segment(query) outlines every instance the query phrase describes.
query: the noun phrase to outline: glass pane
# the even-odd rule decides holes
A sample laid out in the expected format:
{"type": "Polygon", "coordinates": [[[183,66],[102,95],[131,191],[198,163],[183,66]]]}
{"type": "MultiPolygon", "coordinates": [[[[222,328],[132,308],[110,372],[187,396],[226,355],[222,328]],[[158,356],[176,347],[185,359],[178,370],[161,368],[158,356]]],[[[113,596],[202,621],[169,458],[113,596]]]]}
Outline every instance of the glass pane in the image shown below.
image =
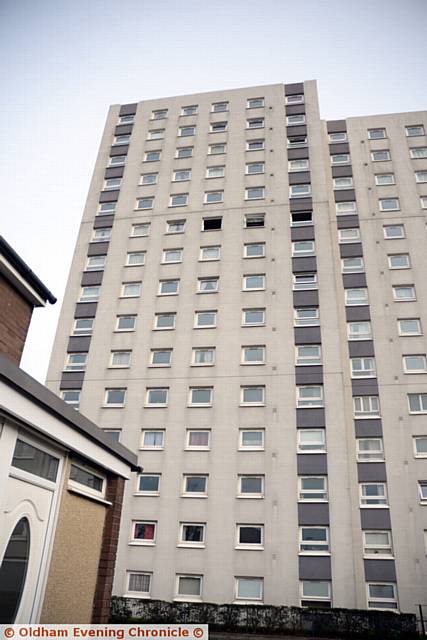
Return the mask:
{"type": "Polygon", "coordinates": [[[183,525],[183,537],[184,541],[189,542],[203,542],[203,527],[200,525],[183,525]]]}
{"type": "MultiPolygon", "coordinates": [[[[263,433],[260,431],[247,431],[242,433],[242,446],[262,446],[263,442],[263,433]]],[[[427,438],[426,440],[426,446],[427,444],[427,438]]]]}
{"type": "Polygon", "coordinates": [[[54,457],[47,453],[33,446],[18,439],[16,443],[12,461],[12,466],[23,470],[38,476],[54,482],[56,481],[59,459],[54,457]]]}
{"type": "Polygon", "coordinates": [[[261,597],[262,585],[262,579],[246,578],[239,578],[238,583],[238,597],[241,598],[258,599],[261,597]]]}
{"type": "Polygon", "coordinates": [[[85,486],[101,492],[103,487],[103,479],[99,477],[94,474],[74,465],[71,465],[70,474],[70,479],[76,482],[85,486]]]}
{"type": "Polygon", "coordinates": [[[189,492],[203,493],[206,489],[206,478],[199,476],[186,477],[186,491],[189,492]]]}
{"type": "Polygon", "coordinates": [[[257,527],[241,526],[239,530],[239,542],[242,544],[261,544],[261,528],[257,527]]]}
{"type": "Polygon", "coordinates": [[[262,479],[258,477],[242,477],[241,480],[241,493],[262,493],[262,479]]]}
{"type": "Polygon", "coordinates": [[[9,540],[0,569],[0,624],[10,624],[14,622],[20,603],[24,587],[29,557],[30,545],[30,534],[29,523],[26,518],[21,518],[15,527],[9,540]]]}
{"type": "Polygon", "coordinates": [[[200,447],[207,447],[209,443],[209,432],[205,431],[189,431],[188,442],[189,446],[200,447]]]}
{"type": "Polygon", "coordinates": [[[182,595],[199,596],[200,590],[201,582],[199,578],[187,577],[179,577],[179,594],[182,595]]]}
{"type": "Polygon", "coordinates": [[[139,487],[140,491],[150,491],[157,492],[159,487],[159,476],[141,476],[139,482],[139,487]]]}
{"type": "Polygon", "coordinates": [[[309,597],[321,597],[325,598],[329,597],[329,582],[315,582],[303,581],[303,592],[304,596],[309,597]]]}

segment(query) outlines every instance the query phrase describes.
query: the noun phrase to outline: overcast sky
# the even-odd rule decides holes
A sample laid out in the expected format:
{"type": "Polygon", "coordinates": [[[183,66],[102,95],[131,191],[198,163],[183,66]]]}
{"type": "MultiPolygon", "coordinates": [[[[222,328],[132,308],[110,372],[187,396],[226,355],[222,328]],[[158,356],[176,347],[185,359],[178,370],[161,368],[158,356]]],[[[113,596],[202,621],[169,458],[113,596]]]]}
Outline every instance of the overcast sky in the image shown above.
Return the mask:
{"type": "Polygon", "coordinates": [[[322,117],[329,119],[360,115],[426,109],[427,0],[186,0],[0,0],[0,67],[2,92],[1,123],[3,194],[0,212],[1,233],[58,298],[57,305],[35,311],[21,366],[34,376],[44,382],[70,263],[108,106],[165,96],[272,83],[317,79],[322,117]]]}

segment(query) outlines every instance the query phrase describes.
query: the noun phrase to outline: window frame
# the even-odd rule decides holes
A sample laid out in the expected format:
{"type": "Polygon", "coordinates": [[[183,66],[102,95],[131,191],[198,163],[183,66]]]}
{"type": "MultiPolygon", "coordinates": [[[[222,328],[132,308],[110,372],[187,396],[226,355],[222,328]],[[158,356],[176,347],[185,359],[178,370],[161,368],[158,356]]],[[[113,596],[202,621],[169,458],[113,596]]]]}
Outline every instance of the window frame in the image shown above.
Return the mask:
{"type": "Polygon", "coordinates": [[[170,330],[174,330],[176,326],[176,312],[157,312],[154,316],[154,323],[153,330],[164,331],[170,330]],[[158,326],[158,318],[162,316],[169,316],[173,317],[173,322],[172,326],[162,327],[158,326]]]}
{"type": "Polygon", "coordinates": [[[354,419],[366,419],[375,418],[381,417],[381,409],[380,400],[378,395],[374,395],[370,396],[353,396],[353,403],[354,419]],[[368,411],[362,411],[358,410],[356,405],[360,404],[362,409],[364,409],[365,400],[368,401],[369,407],[368,411]],[[376,409],[373,408],[374,403],[378,405],[376,409]],[[375,403],[372,401],[375,397],[375,403]]]}
{"type": "Polygon", "coordinates": [[[201,473],[184,473],[182,483],[182,497],[199,498],[207,498],[208,494],[208,490],[209,474],[201,473]],[[190,478],[204,478],[204,491],[188,491],[187,484],[187,480],[190,478]]]}
{"type": "Polygon", "coordinates": [[[362,320],[364,321],[347,321],[347,339],[350,341],[357,341],[372,340],[372,328],[371,324],[369,320],[368,321],[362,320]],[[357,333],[351,331],[351,326],[357,324],[369,324],[369,333],[365,332],[365,333],[361,332],[357,333]]]}
{"type": "Polygon", "coordinates": [[[321,344],[299,344],[295,346],[295,366],[318,366],[322,364],[322,353],[321,344]],[[300,349],[306,349],[308,348],[312,349],[316,348],[318,351],[318,356],[302,356],[298,353],[300,349]]]}
{"type": "Polygon", "coordinates": [[[248,576],[235,576],[234,598],[236,603],[246,603],[250,604],[255,602],[262,603],[264,600],[264,577],[248,576]],[[260,597],[255,597],[239,596],[239,590],[240,580],[258,580],[260,585],[260,597]]]}
{"type": "Polygon", "coordinates": [[[166,348],[157,347],[150,350],[150,354],[149,367],[152,368],[170,368],[172,364],[173,348],[165,347],[166,348]],[[154,362],[155,356],[158,352],[163,353],[168,353],[170,357],[168,362],[162,363],[158,363],[154,362]]]}
{"type": "Polygon", "coordinates": [[[235,540],[235,549],[256,550],[264,550],[264,524],[240,523],[236,523],[235,540]],[[244,528],[248,528],[259,529],[260,535],[260,543],[246,543],[240,541],[241,529],[244,528]]]}
{"type": "Polygon", "coordinates": [[[140,297],[142,289],[142,281],[131,281],[129,282],[123,282],[121,286],[121,289],[120,298],[136,298],[140,297]],[[138,293],[134,293],[130,294],[126,293],[126,291],[127,287],[132,286],[136,286],[134,285],[138,285],[138,293]]]}
{"type": "Polygon", "coordinates": [[[143,471],[137,475],[137,482],[135,495],[139,496],[156,497],[160,495],[161,482],[161,478],[162,474],[158,472],[149,472],[143,471]],[[142,477],[150,477],[158,479],[157,485],[157,489],[150,491],[146,490],[140,488],[141,482],[142,477]]]}
{"type": "Polygon", "coordinates": [[[134,546],[156,546],[157,521],[153,520],[137,520],[132,520],[131,525],[130,537],[128,544],[134,546]],[[153,535],[153,539],[137,538],[135,537],[135,533],[136,525],[152,525],[154,528],[153,535]]]}
{"type": "Polygon", "coordinates": [[[403,372],[408,375],[419,375],[427,373],[427,359],[426,354],[403,354],[402,357],[403,368],[403,372]],[[408,369],[406,359],[409,358],[422,358],[425,366],[421,369],[408,369]]]}
{"type": "Polygon", "coordinates": [[[152,572],[127,570],[126,572],[126,576],[125,597],[134,598],[150,598],[151,590],[152,576],[152,572]],[[148,591],[134,591],[130,589],[130,583],[132,575],[140,575],[149,577],[149,587],[148,591]]]}
{"type": "Polygon", "coordinates": [[[296,385],[296,409],[300,408],[307,409],[315,408],[324,407],[323,385],[315,384],[311,384],[309,385],[296,385]],[[304,399],[300,394],[301,389],[308,389],[307,388],[320,389],[320,394],[318,395],[316,400],[304,399]]]}
{"type": "Polygon", "coordinates": [[[266,308],[262,307],[255,307],[253,308],[246,308],[242,309],[242,327],[263,326],[265,326],[266,322],[266,308]],[[263,318],[262,322],[256,323],[250,322],[246,322],[245,319],[245,314],[248,312],[262,312],[263,316],[263,318]]]}
{"type": "Polygon", "coordinates": [[[188,399],[187,406],[193,408],[193,407],[198,408],[209,408],[213,406],[214,394],[214,389],[213,385],[207,385],[203,386],[199,385],[197,386],[190,386],[188,392],[188,399]],[[194,402],[194,398],[193,395],[195,391],[209,391],[209,400],[205,402],[194,402]]]}
{"type": "Polygon", "coordinates": [[[266,345],[242,345],[241,350],[241,359],[240,364],[243,366],[251,366],[266,365],[266,345]],[[261,360],[245,360],[246,349],[256,349],[261,350],[261,360]]]}
{"type": "Polygon", "coordinates": [[[374,581],[370,581],[366,583],[367,610],[391,611],[397,613],[395,612],[399,610],[399,606],[397,592],[397,587],[396,583],[383,581],[383,582],[374,581]],[[384,598],[370,597],[370,586],[393,586],[393,598],[384,598]],[[375,605],[375,603],[383,603],[387,605],[396,604],[395,608],[392,606],[386,607],[374,606],[370,606],[371,603],[375,605]]]}
{"type": "Polygon", "coordinates": [[[216,347],[201,347],[192,347],[191,366],[194,367],[199,367],[214,366],[216,363],[216,347]],[[211,362],[196,362],[196,355],[198,351],[204,351],[208,352],[209,351],[213,353],[213,357],[211,362]]]}
{"type": "Polygon", "coordinates": [[[265,451],[265,428],[249,427],[239,427],[238,451],[265,451]],[[246,432],[259,432],[261,435],[261,439],[262,441],[260,445],[243,445],[243,434],[246,432]]]}
{"type": "Polygon", "coordinates": [[[123,369],[130,368],[132,359],[132,349],[114,349],[110,351],[109,368],[119,369],[123,369]],[[129,356],[127,364],[114,364],[114,358],[117,354],[128,354],[129,356]]]}
{"type": "Polygon", "coordinates": [[[383,231],[384,239],[389,240],[403,239],[406,238],[406,237],[404,225],[403,223],[401,224],[389,224],[383,225],[383,231]],[[397,229],[397,228],[401,229],[402,233],[402,235],[391,236],[387,236],[386,231],[391,228],[397,229]]]}
{"type": "Polygon", "coordinates": [[[350,357],[350,377],[353,379],[367,379],[376,378],[376,364],[374,356],[359,356],[355,357],[350,357]],[[360,369],[354,368],[357,363],[360,363],[361,367],[360,369]],[[371,360],[371,367],[366,366],[371,360]],[[360,375],[357,373],[360,372],[360,375]]]}
{"type": "Polygon", "coordinates": [[[415,285],[411,284],[401,284],[399,285],[392,285],[393,300],[397,302],[407,302],[416,301],[417,299],[415,285]],[[400,289],[411,289],[413,293],[410,297],[404,297],[406,298],[398,297],[397,296],[397,291],[400,289]]]}
{"type": "Polygon", "coordinates": [[[141,436],[139,448],[141,450],[148,450],[153,451],[164,450],[165,446],[165,441],[166,429],[159,429],[153,428],[155,429],[141,429],[141,436]],[[144,441],[145,437],[148,433],[161,434],[162,438],[162,441],[160,445],[146,445],[144,441]]]}
{"type": "Polygon", "coordinates": [[[356,438],[356,456],[357,462],[365,463],[376,462],[384,462],[385,459],[384,454],[384,445],[382,436],[366,436],[368,437],[356,438]],[[360,443],[367,441],[378,441],[379,445],[377,449],[371,449],[365,450],[360,448],[360,443]]]}
{"type": "Polygon", "coordinates": [[[323,454],[327,452],[326,445],[326,429],[323,427],[314,427],[312,428],[297,428],[297,453],[302,454],[308,455],[313,454],[323,454]],[[305,435],[309,433],[316,433],[321,434],[321,441],[318,442],[314,439],[305,443],[301,437],[303,434],[305,435]]]}
{"type": "Polygon", "coordinates": [[[237,497],[245,499],[263,499],[265,496],[265,475],[256,473],[248,473],[244,474],[238,474],[237,497]],[[252,492],[242,492],[242,480],[246,478],[253,478],[260,479],[261,483],[261,491],[256,493],[252,492]]]}
{"type": "Polygon", "coordinates": [[[398,332],[399,336],[404,337],[419,336],[423,335],[422,327],[420,318],[398,318],[397,320],[398,328],[398,332]],[[406,321],[416,321],[418,326],[418,328],[417,332],[404,332],[401,325],[401,322],[405,322],[406,321]]]}
{"type": "Polygon", "coordinates": [[[206,532],[207,526],[205,522],[196,522],[181,521],[179,524],[179,534],[178,547],[189,548],[205,548],[206,544],[206,532]],[[201,527],[202,533],[202,541],[189,541],[184,539],[184,528],[189,526],[201,527]]]}
{"type": "Polygon", "coordinates": [[[144,407],[149,408],[163,408],[168,406],[169,396],[169,387],[150,387],[152,386],[146,388],[145,394],[145,398],[144,407]],[[165,400],[161,402],[154,402],[154,404],[150,398],[152,391],[160,391],[165,392],[165,400]]]}
{"type": "Polygon", "coordinates": [[[104,391],[104,397],[103,408],[122,408],[126,405],[127,387],[107,387],[104,391]],[[120,402],[108,403],[110,392],[119,392],[123,392],[123,400],[120,402]]]}
{"type": "Polygon", "coordinates": [[[187,451],[209,451],[211,448],[211,429],[202,427],[200,428],[192,427],[186,429],[185,438],[185,444],[184,449],[187,451]],[[206,433],[208,437],[207,439],[208,441],[206,445],[190,445],[190,437],[192,432],[201,433],[206,433]]]}
{"type": "Polygon", "coordinates": [[[360,508],[389,508],[388,499],[387,482],[359,482],[359,504],[360,508]],[[364,487],[372,486],[383,487],[383,493],[374,496],[364,495],[364,487]],[[381,499],[384,502],[380,502],[381,499]]]}
{"type": "Polygon", "coordinates": [[[217,321],[217,310],[200,310],[195,312],[194,320],[194,324],[193,328],[197,329],[216,328],[217,326],[216,319],[217,321]],[[200,314],[214,314],[214,324],[206,325],[199,325],[197,322],[198,318],[200,314]]]}
{"type": "Polygon", "coordinates": [[[298,529],[299,539],[299,546],[298,555],[309,556],[330,556],[330,537],[329,526],[325,525],[300,525],[298,529]],[[307,546],[307,542],[311,543],[303,539],[303,534],[305,529],[310,530],[314,529],[319,530],[325,531],[325,541],[321,541],[315,540],[310,542],[312,543],[307,546]],[[305,543],[307,547],[308,546],[313,546],[316,548],[309,550],[302,548],[305,543]],[[327,549],[321,549],[316,547],[326,546],[327,544],[327,549]]]}
{"type": "Polygon", "coordinates": [[[298,494],[297,503],[328,503],[329,499],[328,486],[328,478],[326,474],[306,474],[298,476],[298,494]],[[323,481],[323,489],[303,489],[303,481],[307,479],[314,479],[323,481]],[[303,497],[304,493],[321,496],[324,497],[303,497]]]}
{"type": "Polygon", "coordinates": [[[313,326],[320,326],[320,311],[319,307],[294,307],[294,327],[313,326]],[[307,321],[300,322],[297,313],[302,311],[316,311],[316,316],[313,321],[305,322],[307,321]]]}
{"type": "Polygon", "coordinates": [[[162,297],[179,295],[180,283],[180,279],[178,278],[167,278],[165,279],[161,279],[159,280],[157,296],[162,297]],[[176,283],[176,289],[175,291],[167,292],[169,291],[164,292],[163,293],[162,288],[165,283],[176,283]]]}

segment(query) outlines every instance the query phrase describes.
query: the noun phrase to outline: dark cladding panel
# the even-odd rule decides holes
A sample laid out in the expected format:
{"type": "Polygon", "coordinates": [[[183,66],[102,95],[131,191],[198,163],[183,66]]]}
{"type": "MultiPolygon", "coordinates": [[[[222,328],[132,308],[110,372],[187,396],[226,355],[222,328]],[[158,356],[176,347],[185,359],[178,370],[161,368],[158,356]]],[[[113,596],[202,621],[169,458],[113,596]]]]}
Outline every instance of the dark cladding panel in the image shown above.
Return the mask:
{"type": "Polygon", "coordinates": [[[120,192],[119,190],[106,190],[108,191],[103,191],[100,193],[99,200],[100,203],[104,203],[117,202],[120,192]]]}
{"type": "Polygon", "coordinates": [[[305,108],[305,104],[303,103],[299,103],[301,104],[287,105],[286,108],[286,115],[297,115],[304,114],[306,113],[305,108]]]}
{"type": "Polygon", "coordinates": [[[375,355],[374,348],[374,344],[372,340],[354,340],[348,342],[349,352],[349,357],[371,357],[375,355]]]}
{"type": "Polygon", "coordinates": [[[285,92],[285,96],[292,95],[304,94],[304,83],[294,83],[290,84],[285,84],[284,87],[285,92]]]}
{"type": "Polygon", "coordinates": [[[319,365],[320,366],[296,366],[295,369],[296,384],[300,385],[323,384],[323,367],[319,365]]]}
{"type": "Polygon", "coordinates": [[[103,271],[87,271],[82,274],[81,286],[90,286],[101,285],[103,278],[103,271]]]}
{"type": "Polygon", "coordinates": [[[310,172],[292,172],[288,174],[288,179],[289,185],[302,184],[307,184],[311,183],[310,172]]]}
{"type": "Polygon", "coordinates": [[[359,257],[363,256],[363,248],[361,243],[350,243],[348,244],[340,244],[340,257],[359,257]]]}
{"type": "Polygon", "coordinates": [[[355,322],[367,320],[370,320],[370,310],[369,305],[364,305],[362,306],[352,306],[346,307],[346,319],[349,323],[353,321],[355,322]]]}
{"type": "Polygon", "coordinates": [[[367,462],[363,463],[357,463],[358,475],[358,482],[386,482],[387,478],[386,473],[385,463],[379,462],[367,462]]]}
{"type": "Polygon", "coordinates": [[[299,556],[299,576],[300,580],[331,580],[332,576],[331,571],[331,558],[328,556],[299,556]]]}
{"type": "Polygon", "coordinates": [[[337,228],[339,229],[354,228],[359,228],[359,219],[357,215],[347,215],[345,216],[338,216],[337,219],[337,228]]]}
{"type": "Polygon", "coordinates": [[[310,290],[306,291],[293,291],[293,306],[297,308],[298,307],[315,307],[319,306],[319,298],[317,290],[310,290]]]}
{"type": "Polygon", "coordinates": [[[396,582],[396,578],[395,561],[390,559],[391,560],[382,559],[384,560],[368,559],[364,559],[365,577],[366,581],[373,582],[396,582]]]}
{"type": "Polygon", "coordinates": [[[360,419],[354,421],[355,429],[355,435],[357,438],[374,437],[382,437],[382,424],[381,419],[360,419]]]}
{"type": "Polygon", "coordinates": [[[117,146],[112,146],[110,150],[110,157],[115,156],[127,155],[129,147],[129,145],[115,145],[117,146]]]}
{"type": "Polygon", "coordinates": [[[104,176],[105,179],[114,178],[119,178],[123,177],[124,171],[124,166],[120,166],[116,167],[110,167],[106,168],[104,176]]]}
{"type": "Polygon", "coordinates": [[[88,256],[95,256],[104,255],[108,254],[109,242],[99,242],[97,243],[90,243],[88,247],[88,256]]]}
{"type": "Polygon", "coordinates": [[[317,270],[317,264],[316,259],[313,255],[313,257],[302,257],[292,258],[292,269],[293,273],[316,272],[317,270]]]}
{"type": "Polygon", "coordinates": [[[344,165],[342,166],[333,166],[332,169],[332,176],[333,178],[342,177],[351,177],[353,174],[351,165],[344,165]]]}
{"type": "Polygon", "coordinates": [[[315,236],[314,227],[315,226],[311,225],[309,226],[295,227],[291,227],[291,241],[314,240],[315,236]]]}
{"type": "Polygon", "coordinates": [[[114,216],[112,215],[100,215],[95,218],[94,223],[94,229],[103,228],[108,228],[112,227],[114,220],[114,216]]]}
{"type": "Polygon", "coordinates": [[[84,376],[84,372],[63,372],[62,377],[60,383],[60,389],[81,389],[83,384],[84,376]]]}
{"type": "Polygon", "coordinates": [[[351,379],[352,387],[352,395],[355,396],[378,395],[378,383],[376,377],[371,379],[351,379]]]}
{"type": "Polygon", "coordinates": [[[329,525],[329,505],[326,503],[298,503],[298,525],[329,525]]]}
{"type": "Polygon", "coordinates": [[[121,105],[120,111],[119,112],[119,116],[134,115],[136,114],[137,107],[137,103],[132,103],[134,104],[129,104],[121,105]]]}
{"type": "Polygon", "coordinates": [[[93,302],[89,303],[77,303],[74,315],[74,318],[88,318],[95,317],[97,308],[97,302],[93,302]]]}
{"type": "Polygon", "coordinates": [[[286,131],[287,131],[287,135],[288,137],[297,136],[306,136],[307,134],[307,126],[305,125],[294,125],[292,126],[287,126],[286,131]]]}
{"type": "Polygon", "coordinates": [[[309,152],[308,147],[304,147],[306,148],[292,148],[287,150],[287,152],[288,160],[301,159],[308,159],[309,157],[309,152]]]}
{"type": "Polygon", "coordinates": [[[309,197],[305,198],[291,198],[289,202],[290,204],[290,212],[307,211],[312,211],[313,205],[312,198],[309,197]]]}
{"type": "Polygon", "coordinates": [[[354,189],[346,189],[342,190],[334,191],[334,196],[335,202],[342,202],[355,201],[356,198],[354,189]]]}
{"type": "Polygon", "coordinates": [[[390,513],[388,509],[382,509],[364,508],[360,509],[361,521],[361,528],[364,530],[387,530],[391,529],[390,513]]]}
{"type": "Polygon", "coordinates": [[[347,143],[338,143],[334,144],[330,144],[329,146],[329,150],[331,155],[342,154],[349,153],[350,151],[349,144],[347,143]]]}
{"type": "Polygon", "coordinates": [[[132,132],[133,128],[133,124],[126,124],[122,125],[119,125],[115,127],[114,135],[116,136],[123,135],[130,135],[132,132]]]}
{"type": "Polygon", "coordinates": [[[325,412],[324,408],[318,408],[306,409],[302,408],[300,409],[296,409],[296,424],[297,428],[306,428],[325,427],[325,412]]]}
{"type": "Polygon", "coordinates": [[[364,273],[357,273],[353,274],[343,274],[343,285],[345,289],[358,288],[365,288],[367,285],[366,281],[366,277],[364,273]]]}
{"type": "Polygon", "coordinates": [[[298,475],[327,475],[327,458],[326,454],[297,454],[297,471],[298,475]]]}
{"type": "Polygon", "coordinates": [[[346,120],[335,120],[333,121],[328,121],[327,124],[327,129],[328,133],[346,132],[347,131],[346,124],[346,120]]]}
{"type": "Polygon", "coordinates": [[[89,351],[90,344],[91,340],[91,336],[71,336],[68,343],[67,350],[68,353],[85,353],[89,351]]]}
{"type": "Polygon", "coordinates": [[[321,344],[321,334],[320,327],[313,326],[315,327],[294,327],[294,334],[295,344],[298,345],[321,344]]]}

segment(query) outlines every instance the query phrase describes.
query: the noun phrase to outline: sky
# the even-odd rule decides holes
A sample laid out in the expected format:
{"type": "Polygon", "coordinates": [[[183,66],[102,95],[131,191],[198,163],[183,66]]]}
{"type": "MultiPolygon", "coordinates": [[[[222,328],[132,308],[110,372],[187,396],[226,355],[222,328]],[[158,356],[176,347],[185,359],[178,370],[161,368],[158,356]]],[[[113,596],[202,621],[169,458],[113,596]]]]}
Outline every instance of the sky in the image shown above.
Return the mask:
{"type": "Polygon", "coordinates": [[[0,127],[3,203],[0,210],[0,232],[58,299],[57,305],[35,310],[21,366],[40,381],[44,381],[82,213],[109,105],[183,94],[282,82],[289,83],[317,79],[321,116],[327,120],[378,113],[425,110],[427,106],[427,0],[216,0],[210,3],[205,0],[119,0],[0,0],[0,77],[2,92],[0,127]]]}

